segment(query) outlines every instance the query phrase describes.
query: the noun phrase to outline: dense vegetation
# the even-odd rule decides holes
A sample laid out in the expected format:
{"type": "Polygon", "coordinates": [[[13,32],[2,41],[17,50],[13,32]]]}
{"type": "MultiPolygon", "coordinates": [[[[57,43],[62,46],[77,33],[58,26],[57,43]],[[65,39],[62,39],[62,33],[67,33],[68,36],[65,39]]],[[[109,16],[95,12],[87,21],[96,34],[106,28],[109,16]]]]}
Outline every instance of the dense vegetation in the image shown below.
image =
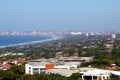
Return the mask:
{"type": "MultiPolygon", "coordinates": [[[[9,69],[5,71],[0,70],[0,80],[82,80],[81,76],[82,77],[83,76],[79,73],[75,73],[68,77],[63,76],[56,74],[36,74],[32,75],[26,74],[24,72],[24,66],[14,66],[16,65],[13,66],[9,69]]],[[[109,80],[120,80],[120,78],[117,77],[117,78],[112,77],[112,75],[111,75],[111,79],[109,80]]]]}
{"type": "MultiPolygon", "coordinates": [[[[87,37],[83,36],[69,36],[69,37],[58,40],[41,43],[38,44],[28,45],[14,47],[10,47],[2,49],[0,49],[1,54],[4,53],[9,52],[18,53],[16,52],[21,52],[26,53],[25,55],[21,56],[7,56],[0,58],[2,60],[13,58],[17,58],[21,57],[25,58],[29,60],[32,59],[43,58],[51,58],[55,57],[56,52],[62,51],[63,52],[63,56],[73,56],[76,51],[78,54],[78,56],[94,56],[94,58],[92,62],[85,62],[81,64],[82,67],[91,65],[92,67],[105,68],[106,66],[110,66],[112,64],[117,64],[118,68],[117,70],[120,70],[119,68],[120,66],[120,40],[119,36],[117,39],[112,39],[108,38],[111,36],[103,36],[97,35],[99,36],[91,36],[87,37]],[[112,45],[112,49],[111,47],[109,48],[106,47],[106,44],[112,45]]],[[[80,74],[73,74],[72,76],[68,77],[67,78],[59,75],[51,74],[40,74],[30,75],[24,74],[24,71],[23,66],[13,66],[13,67],[6,71],[0,71],[0,76],[2,80],[75,80],[78,78],[80,78],[80,74]]]]}
{"type": "Polygon", "coordinates": [[[2,60],[12,58],[16,58],[21,57],[22,59],[22,57],[30,60],[31,59],[46,58],[54,58],[56,53],[57,52],[61,51],[63,52],[63,56],[72,56],[76,51],[78,54],[78,56],[94,56],[94,58],[93,62],[92,62],[88,64],[93,64],[94,67],[96,67],[99,62],[99,66],[98,67],[112,64],[113,63],[118,65],[119,67],[120,65],[120,39],[118,38],[114,40],[113,39],[109,39],[110,36],[103,36],[97,35],[99,36],[91,36],[87,37],[83,36],[72,36],[66,37],[62,39],[53,41],[46,42],[37,44],[29,45],[15,47],[11,47],[2,49],[0,49],[1,54],[7,52],[11,52],[15,53],[20,52],[27,53],[23,56],[8,56],[0,58],[2,60]],[[114,46],[110,49],[106,48],[106,44],[111,44],[114,46]]]}
{"type": "Polygon", "coordinates": [[[26,74],[24,72],[24,66],[14,66],[16,65],[13,66],[9,69],[5,71],[2,71],[1,69],[0,74],[0,80],[75,80],[79,78],[81,78],[81,74],[77,73],[75,73],[69,77],[59,76],[61,75],[55,74],[36,74],[32,75],[26,74]]]}

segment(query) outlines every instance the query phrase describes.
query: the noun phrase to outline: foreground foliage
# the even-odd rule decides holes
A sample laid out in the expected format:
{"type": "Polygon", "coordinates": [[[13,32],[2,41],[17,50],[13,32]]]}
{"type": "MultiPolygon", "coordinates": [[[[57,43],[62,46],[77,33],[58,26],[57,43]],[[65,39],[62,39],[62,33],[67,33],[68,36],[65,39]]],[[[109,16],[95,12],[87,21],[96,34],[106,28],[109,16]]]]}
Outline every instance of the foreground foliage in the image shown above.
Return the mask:
{"type": "Polygon", "coordinates": [[[57,74],[33,74],[35,75],[24,74],[25,72],[24,66],[15,66],[17,65],[13,66],[9,69],[5,71],[2,71],[1,69],[0,74],[0,80],[75,80],[81,77],[81,74],[77,73],[74,74],[69,77],[62,76],[57,74]]]}

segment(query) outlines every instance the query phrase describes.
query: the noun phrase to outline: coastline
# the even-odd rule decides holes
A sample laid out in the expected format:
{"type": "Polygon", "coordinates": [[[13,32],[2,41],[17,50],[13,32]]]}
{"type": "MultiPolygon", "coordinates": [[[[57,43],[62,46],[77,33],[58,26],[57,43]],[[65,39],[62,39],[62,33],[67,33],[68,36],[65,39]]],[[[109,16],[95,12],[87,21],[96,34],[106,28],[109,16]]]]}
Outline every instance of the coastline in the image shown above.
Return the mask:
{"type": "Polygon", "coordinates": [[[2,48],[13,47],[26,45],[36,44],[39,43],[46,42],[59,39],[61,38],[57,37],[49,36],[52,37],[47,39],[34,41],[19,43],[17,44],[13,44],[2,46],[0,46],[0,50],[2,48]]]}

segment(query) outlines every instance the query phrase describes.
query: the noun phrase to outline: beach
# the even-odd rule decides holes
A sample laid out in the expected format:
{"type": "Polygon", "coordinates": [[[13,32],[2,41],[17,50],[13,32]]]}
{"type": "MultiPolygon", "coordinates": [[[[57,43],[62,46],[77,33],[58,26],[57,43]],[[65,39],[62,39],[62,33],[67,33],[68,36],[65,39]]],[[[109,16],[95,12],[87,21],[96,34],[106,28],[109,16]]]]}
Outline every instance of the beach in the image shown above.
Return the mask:
{"type": "Polygon", "coordinates": [[[14,36],[8,35],[10,36],[0,36],[0,48],[11,47],[15,46],[26,45],[39,43],[49,41],[59,39],[57,37],[49,36],[14,36]]]}

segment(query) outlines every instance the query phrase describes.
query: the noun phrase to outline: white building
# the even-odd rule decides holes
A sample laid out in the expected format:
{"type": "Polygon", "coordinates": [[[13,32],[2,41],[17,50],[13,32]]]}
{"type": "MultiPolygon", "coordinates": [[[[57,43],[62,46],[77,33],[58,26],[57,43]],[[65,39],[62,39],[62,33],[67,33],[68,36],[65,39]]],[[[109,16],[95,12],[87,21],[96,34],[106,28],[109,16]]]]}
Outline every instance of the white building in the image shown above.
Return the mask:
{"type": "Polygon", "coordinates": [[[116,34],[112,34],[112,38],[115,39],[116,38],[116,34]]]}
{"type": "Polygon", "coordinates": [[[89,35],[88,31],[87,33],[86,31],[85,36],[88,37],[89,35]]]}
{"type": "Polygon", "coordinates": [[[30,62],[27,64],[25,64],[25,73],[28,74],[32,74],[30,75],[34,74],[39,73],[39,74],[43,72],[45,73],[45,68],[46,70],[45,64],[50,64],[46,62],[41,62],[37,61],[35,62],[30,62]]]}
{"type": "Polygon", "coordinates": [[[120,77],[120,71],[110,71],[111,73],[112,74],[120,77]]]}
{"type": "Polygon", "coordinates": [[[87,79],[92,80],[109,80],[110,78],[110,71],[108,70],[99,69],[95,68],[81,68],[80,71],[81,74],[84,74],[82,76],[82,80],[89,80],[87,79]]]}
{"type": "Polygon", "coordinates": [[[89,78],[91,80],[97,79],[98,80],[106,80],[110,79],[110,75],[109,71],[98,70],[94,70],[92,71],[88,71],[83,73],[82,78],[84,80],[86,80],[86,77],[88,79],[89,78]]]}
{"type": "Polygon", "coordinates": [[[82,32],[72,32],[69,34],[74,35],[82,35],[82,32]]]}
{"type": "Polygon", "coordinates": [[[25,73],[28,74],[32,74],[30,75],[38,73],[40,74],[41,73],[46,73],[47,70],[54,69],[66,69],[70,70],[71,69],[78,68],[78,67],[80,64],[80,62],[65,62],[62,64],[60,63],[59,65],[58,63],[56,64],[52,62],[46,61],[32,60],[33,61],[29,61],[28,64],[25,65],[25,73]]]}
{"type": "MultiPolygon", "coordinates": [[[[25,63],[25,73],[28,74],[32,74],[30,75],[34,74],[39,73],[37,74],[44,73],[59,73],[60,72],[61,75],[62,73],[59,71],[58,70],[63,69],[68,70],[66,71],[71,71],[72,74],[72,70],[74,73],[73,69],[77,69],[78,67],[79,65],[80,67],[81,62],[85,62],[84,61],[88,62],[92,60],[92,57],[77,57],[71,56],[73,57],[61,57],[57,58],[43,59],[30,60],[26,65],[25,63]]],[[[63,73],[64,76],[69,76],[70,74],[67,75],[67,74],[64,75],[63,73]]]]}

